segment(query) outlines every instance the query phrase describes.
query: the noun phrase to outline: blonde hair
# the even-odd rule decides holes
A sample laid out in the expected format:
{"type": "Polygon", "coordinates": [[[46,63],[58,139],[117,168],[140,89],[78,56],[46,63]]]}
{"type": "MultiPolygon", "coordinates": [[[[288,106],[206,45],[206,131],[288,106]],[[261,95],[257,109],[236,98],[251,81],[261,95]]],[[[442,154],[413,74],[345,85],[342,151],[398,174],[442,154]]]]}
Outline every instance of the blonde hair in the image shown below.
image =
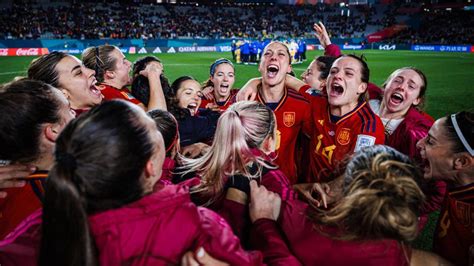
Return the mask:
{"type": "Polygon", "coordinates": [[[388,238],[406,242],[414,240],[417,235],[418,213],[425,196],[415,180],[421,180],[421,174],[406,156],[387,146],[378,145],[366,148],[354,156],[348,165],[344,177],[344,186],[345,196],[336,207],[324,214],[320,215],[320,223],[340,227],[343,233],[339,239],[350,240],[377,239],[388,238]]]}
{"type": "Polygon", "coordinates": [[[209,151],[204,155],[197,159],[192,159],[182,158],[185,170],[184,173],[196,172],[202,179],[201,185],[195,187],[191,192],[198,193],[210,199],[206,204],[212,203],[223,191],[225,177],[238,174],[253,178],[260,176],[262,171],[262,167],[274,168],[260,156],[253,153],[252,149],[259,149],[263,142],[270,136],[275,138],[275,119],[272,111],[264,105],[258,102],[242,101],[233,104],[222,114],[218,121],[213,143],[209,151]],[[258,171],[254,174],[250,173],[248,165],[252,163],[256,163],[258,167],[258,171]]]}

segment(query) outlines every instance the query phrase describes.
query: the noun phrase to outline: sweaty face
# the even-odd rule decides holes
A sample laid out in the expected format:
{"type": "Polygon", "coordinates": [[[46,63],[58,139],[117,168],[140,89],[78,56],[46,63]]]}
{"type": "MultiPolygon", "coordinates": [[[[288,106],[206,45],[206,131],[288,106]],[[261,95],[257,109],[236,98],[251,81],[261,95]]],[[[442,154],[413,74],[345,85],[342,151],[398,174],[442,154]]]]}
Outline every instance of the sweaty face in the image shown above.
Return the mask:
{"type": "Polygon", "coordinates": [[[320,71],[318,67],[317,62],[316,60],[313,60],[306,70],[304,75],[303,77],[303,81],[307,84],[311,86],[311,88],[318,89],[318,91],[321,87],[321,82],[319,78],[321,72],[320,71]]]}
{"type": "Polygon", "coordinates": [[[274,86],[283,83],[285,79],[287,73],[291,72],[290,58],[288,53],[288,49],[281,43],[273,42],[266,46],[259,66],[259,70],[262,76],[263,83],[270,86],[274,86]]]}
{"type": "Polygon", "coordinates": [[[443,180],[449,180],[452,175],[453,167],[452,168],[453,154],[452,150],[453,146],[453,143],[447,140],[446,122],[446,118],[441,118],[436,121],[431,128],[426,137],[422,139],[417,143],[417,147],[420,151],[421,156],[424,164],[424,178],[431,178],[443,180]]]}
{"type": "Polygon", "coordinates": [[[365,92],[367,84],[361,81],[361,64],[356,59],[349,57],[341,57],[334,62],[331,68],[327,81],[327,86],[328,100],[330,105],[339,107],[352,106],[357,104],[359,95],[365,92]]]}
{"type": "Polygon", "coordinates": [[[103,96],[100,91],[95,85],[96,84],[95,71],[84,66],[80,60],[73,56],[66,56],[58,62],[55,68],[58,74],[58,80],[59,86],[70,102],[72,108],[77,109],[81,109],[90,108],[101,103],[103,96]]]}
{"type": "Polygon", "coordinates": [[[187,80],[182,82],[176,94],[178,101],[179,107],[188,109],[193,117],[196,114],[199,106],[200,106],[201,102],[202,93],[200,84],[194,80],[187,80]]]}
{"type": "Polygon", "coordinates": [[[234,70],[234,68],[229,64],[225,63],[221,63],[216,67],[214,75],[211,78],[212,83],[213,81],[214,87],[214,92],[217,97],[216,98],[222,97],[223,98],[227,98],[230,94],[230,92],[235,81],[234,70]]]}
{"type": "Polygon", "coordinates": [[[421,102],[419,97],[421,88],[424,84],[423,80],[418,73],[413,70],[409,69],[405,69],[403,70],[398,70],[393,73],[384,90],[384,97],[383,101],[389,112],[394,113],[400,113],[404,115],[412,105],[417,105],[421,102]]]}
{"type": "Polygon", "coordinates": [[[115,66],[113,70],[112,71],[114,75],[114,78],[122,84],[122,87],[130,84],[131,82],[131,78],[129,75],[131,69],[132,63],[128,60],[126,59],[124,55],[120,50],[116,49],[115,49],[111,52],[110,56],[115,59],[115,66]]]}

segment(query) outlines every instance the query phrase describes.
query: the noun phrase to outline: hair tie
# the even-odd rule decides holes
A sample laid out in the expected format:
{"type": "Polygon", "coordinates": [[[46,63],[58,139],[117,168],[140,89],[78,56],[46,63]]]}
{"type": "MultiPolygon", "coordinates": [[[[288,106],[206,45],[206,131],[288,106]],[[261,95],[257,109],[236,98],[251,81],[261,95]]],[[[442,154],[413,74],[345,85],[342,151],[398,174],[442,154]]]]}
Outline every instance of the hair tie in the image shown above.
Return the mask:
{"type": "Polygon", "coordinates": [[[67,153],[62,153],[56,156],[56,160],[58,163],[71,170],[75,170],[77,166],[76,160],[74,156],[66,152],[67,153]]]}
{"type": "Polygon", "coordinates": [[[471,156],[474,156],[474,150],[470,146],[468,142],[464,136],[457,122],[456,115],[457,114],[452,114],[451,116],[451,120],[453,124],[455,130],[458,137],[467,151],[468,151],[471,156]]]}

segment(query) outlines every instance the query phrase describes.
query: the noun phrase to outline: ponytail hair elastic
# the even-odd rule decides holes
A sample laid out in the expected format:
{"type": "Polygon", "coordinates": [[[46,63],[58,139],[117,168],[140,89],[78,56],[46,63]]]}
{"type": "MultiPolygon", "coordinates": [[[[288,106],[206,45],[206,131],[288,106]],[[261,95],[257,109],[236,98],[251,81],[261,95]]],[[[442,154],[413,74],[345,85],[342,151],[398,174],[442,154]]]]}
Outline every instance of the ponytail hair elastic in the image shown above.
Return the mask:
{"type": "Polygon", "coordinates": [[[455,130],[458,137],[465,148],[469,153],[472,156],[474,156],[474,151],[472,147],[471,147],[466,139],[463,134],[457,122],[456,115],[457,114],[452,114],[450,117],[455,130]]]}

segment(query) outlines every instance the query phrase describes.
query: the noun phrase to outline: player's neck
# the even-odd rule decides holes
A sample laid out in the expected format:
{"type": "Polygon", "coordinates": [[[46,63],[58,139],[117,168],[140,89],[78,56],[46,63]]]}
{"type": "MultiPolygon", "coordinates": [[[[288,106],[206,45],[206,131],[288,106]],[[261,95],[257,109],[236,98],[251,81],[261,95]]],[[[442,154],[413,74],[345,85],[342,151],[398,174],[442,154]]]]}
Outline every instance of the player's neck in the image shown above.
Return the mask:
{"type": "Polygon", "coordinates": [[[218,102],[222,102],[226,101],[229,96],[225,96],[219,95],[214,94],[215,101],[218,102]]]}
{"type": "Polygon", "coordinates": [[[111,86],[118,89],[122,89],[125,85],[118,81],[118,80],[113,79],[109,79],[107,80],[103,80],[105,81],[101,83],[109,86],[111,86]]]}
{"type": "Polygon", "coordinates": [[[409,110],[403,110],[396,112],[390,112],[383,102],[382,102],[380,106],[379,112],[379,116],[382,118],[387,119],[400,119],[404,118],[404,117],[408,111],[409,110]]]}
{"type": "Polygon", "coordinates": [[[274,86],[270,86],[265,84],[262,84],[262,88],[261,93],[262,94],[265,101],[266,102],[279,102],[283,96],[285,91],[284,83],[283,82],[274,86]]]}
{"type": "Polygon", "coordinates": [[[336,106],[330,106],[330,113],[331,115],[340,117],[345,115],[352,111],[357,107],[358,103],[359,102],[354,102],[356,103],[351,103],[346,105],[336,106]]]}
{"type": "Polygon", "coordinates": [[[43,152],[38,158],[38,159],[28,164],[33,165],[38,169],[36,170],[43,170],[50,171],[54,164],[54,160],[53,155],[47,152],[43,152]]]}
{"type": "Polygon", "coordinates": [[[455,173],[454,180],[454,186],[457,187],[465,186],[473,183],[474,181],[474,173],[471,173],[474,171],[468,171],[464,172],[459,172],[455,173]]]}

